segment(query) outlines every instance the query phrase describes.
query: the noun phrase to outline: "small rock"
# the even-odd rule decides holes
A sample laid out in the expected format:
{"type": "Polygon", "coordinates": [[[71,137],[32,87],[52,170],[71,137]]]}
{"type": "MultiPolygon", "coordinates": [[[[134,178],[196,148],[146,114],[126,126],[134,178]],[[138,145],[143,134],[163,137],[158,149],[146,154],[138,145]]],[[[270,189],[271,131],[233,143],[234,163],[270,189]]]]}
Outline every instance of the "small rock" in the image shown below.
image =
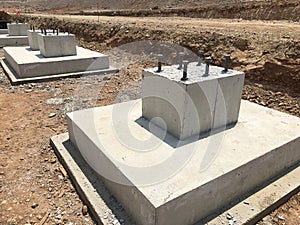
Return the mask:
{"type": "Polygon", "coordinates": [[[110,77],[105,76],[103,79],[104,81],[109,80],[110,80],[110,77]]]}
{"type": "Polygon", "coordinates": [[[88,207],[85,205],[83,205],[82,209],[82,213],[83,215],[87,215],[88,213],[88,207]]]}
{"type": "Polygon", "coordinates": [[[56,116],[56,113],[51,113],[47,116],[50,118],[52,118],[56,116]]]}
{"type": "Polygon", "coordinates": [[[286,219],[282,216],[278,216],[278,219],[280,220],[284,220],[286,219]]]}
{"type": "Polygon", "coordinates": [[[15,219],[11,219],[7,221],[7,225],[17,225],[17,223],[15,219]]]}
{"type": "Polygon", "coordinates": [[[114,220],[113,223],[113,225],[120,225],[119,221],[118,220],[114,220]]]}
{"type": "Polygon", "coordinates": [[[242,202],[247,205],[250,205],[250,202],[246,201],[242,202]]]}
{"type": "Polygon", "coordinates": [[[1,203],[1,205],[3,205],[7,203],[6,199],[5,201],[4,199],[1,203]]]}
{"type": "Polygon", "coordinates": [[[36,209],[34,208],[38,207],[38,203],[33,203],[31,206],[31,208],[36,209]]]}
{"type": "Polygon", "coordinates": [[[230,225],[234,225],[234,221],[233,220],[229,220],[228,224],[230,225]]]}
{"type": "Polygon", "coordinates": [[[229,213],[227,213],[226,217],[229,221],[230,220],[234,217],[229,213]]]}
{"type": "Polygon", "coordinates": [[[64,100],[65,99],[59,98],[51,98],[53,99],[49,99],[44,102],[48,105],[56,105],[63,104],[64,100]]]}

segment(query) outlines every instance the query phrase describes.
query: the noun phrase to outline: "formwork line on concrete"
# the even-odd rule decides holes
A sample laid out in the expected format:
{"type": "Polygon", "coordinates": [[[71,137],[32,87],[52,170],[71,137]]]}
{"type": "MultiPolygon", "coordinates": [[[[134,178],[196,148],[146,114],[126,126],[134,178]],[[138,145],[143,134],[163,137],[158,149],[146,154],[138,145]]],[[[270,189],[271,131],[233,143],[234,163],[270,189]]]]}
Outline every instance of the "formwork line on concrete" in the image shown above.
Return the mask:
{"type": "MultiPolygon", "coordinates": [[[[87,164],[81,155],[70,142],[68,133],[64,133],[53,137],[50,139],[50,143],[59,159],[66,169],[78,193],[89,208],[91,214],[97,223],[105,225],[110,223],[102,216],[106,213],[113,210],[114,215],[119,222],[121,218],[126,218],[125,224],[132,225],[134,224],[128,214],[121,208],[114,210],[115,206],[118,205],[115,199],[112,206],[106,200],[112,197],[108,190],[105,188],[103,183],[92,169],[87,164]],[[101,188],[101,190],[95,190],[95,186],[101,188]],[[93,185],[90,181],[94,181],[93,185]]],[[[212,215],[210,221],[204,219],[195,224],[221,225],[228,221],[227,215],[229,214],[233,216],[233,218],[237,218],[243,223],[234,223],[237,224],[250,225],[255,224],[278,207],[287,201],[293,195],[300,191],[299,176],[300,178],[300,168],[299,163],[293,169],[266,186],[261,188],[255,193],[243,199],[238,203],[216,215],[212,215]],[[270,201],[264,202],[264,199],[270,199],[270,201]]]]}
{"type": "Polygon", "coordinates": [[[5,58],[1,58],[0,61],[2,67],[4,71],[7,75],[12,85],[18,85],[27,83],[38,82],[45,82],[62,79],[65,78],[78,78],[82,76],[104,75],[115,73],[119,72],[119,70],[115,68],[103,69],[105,70],[86,71],[74,73],[69,73],[52,75],[36,77],[25,78],[21,78],[16,75],[16,73],[7,62],[5,58]]]}

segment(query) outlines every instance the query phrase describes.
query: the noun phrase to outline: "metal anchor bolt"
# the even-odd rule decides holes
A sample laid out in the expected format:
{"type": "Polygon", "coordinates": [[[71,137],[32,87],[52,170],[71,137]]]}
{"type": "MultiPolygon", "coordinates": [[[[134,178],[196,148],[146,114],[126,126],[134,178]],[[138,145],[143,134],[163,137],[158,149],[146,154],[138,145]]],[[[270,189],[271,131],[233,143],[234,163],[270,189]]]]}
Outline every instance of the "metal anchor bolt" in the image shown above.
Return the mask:
{"type": "Polygon", "coordinates": [[[226,74],[228,72],[230,61],[231,61],[230,56],[231,55],[227,54],[223,57],[225,58],[224,71],[226,74]]]}
{"type": "Polygon", "coordinates": [[[187,77],[187,73],[188,65],[189,61],[185,60],[183,62],[184,67],[183,68],[183,78],[182,76],[181,81],[185,81],[189,79],[187,77]]]}
{"type": "Polygon", "coordinates": [[[204,52],[205,51],[199,50],[198,53],[198,62],[197,66],[200,66],[202,64],[202,60],[204,52]]]}
{"type": "Polygon", "coordinates": [[[158,64],[158,68],[156,72],[158,72],[158,73],[162,71],[162,67],[163,55],[162,54],[158,54],[157,56],[158,64]]]}
{"type": "Polygon", "coordinates": [[[205,60],[206,66],[205,71],[205,75],[208,76],[209,74],[209,70],[210,62],[212,61],[211,57],[206,57],[205,60]]]}
{"type": "Polygon", "coordinates": [[[181,70],[182,69],[184,54],[185,56],[184,52],[179,52],[179,65],[178,69],[181,70]]]}

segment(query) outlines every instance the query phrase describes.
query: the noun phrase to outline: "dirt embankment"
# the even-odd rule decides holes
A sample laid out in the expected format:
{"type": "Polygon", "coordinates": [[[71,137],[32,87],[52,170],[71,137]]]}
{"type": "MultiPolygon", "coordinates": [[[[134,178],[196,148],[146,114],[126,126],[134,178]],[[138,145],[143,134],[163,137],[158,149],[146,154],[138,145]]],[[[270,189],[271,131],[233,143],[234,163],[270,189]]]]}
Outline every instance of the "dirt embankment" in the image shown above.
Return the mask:
{"type": "Polygon", "coordinates": [[[72,14],[77,15],[89,15],[112,16],[129,16],[133,17],[148,16],[176,16],[200,18],[221,18],[238,19],[240,18],[250,20],[287,20],[300,21],[300,6],[299,1],[286,1],[279,0],[275,1],[268,1],[229,3],[217,4],[203,4],[191,7],[187,5],[188,6],[177,8],[161,8],[157,6],[150,9],[138,9],[116,10],[106,10],[102,11],[86,12],[82,11],[72,14]]]}
{"type": "Polygon", "coordinates": [[[43,17],[38,18],[34,17],[23,17],[24,20],[38,27],[42,24],[50,28],[54,27],[76,34],[80,44],[93,50],[100,51],[104,51],[131,42],[143,40],[158,40],[177,44],[188,48],[195,53],[200,49],[204,50],[207,56],[212,56],[215,65],[223,65],[223,55],[230,52],[232,56],[232,67],[246,72],[247,82],[254,82],[270,86],[270,89],[275,89],[282,92],[287,93],[291,96],[296,97],[300,96],[299,86],[300,82],[300,42],[299,37],[280,34],[271,34],[257,31],[256,33],[246,29],[226,30],[208,29],[202,28],[201,31],[187,27],[183,28],[154,25],[136,24],[128,24],[102,22],[96,23],[65,20],[43,17]]]}

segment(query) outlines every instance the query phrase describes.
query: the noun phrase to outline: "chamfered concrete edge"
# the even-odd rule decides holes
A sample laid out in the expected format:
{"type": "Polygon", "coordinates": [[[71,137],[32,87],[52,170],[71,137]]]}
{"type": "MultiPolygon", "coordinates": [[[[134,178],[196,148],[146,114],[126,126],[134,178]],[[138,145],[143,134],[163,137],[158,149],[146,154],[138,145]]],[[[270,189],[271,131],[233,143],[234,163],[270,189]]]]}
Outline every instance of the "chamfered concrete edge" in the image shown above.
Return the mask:
{"type": "MultiPolygon", "coordinates": [[[[257,188],[256,192],[249,196],[243,197],[237,202],[232,203],[222,210],[195,224],[221,225],[227,221],[227,213],[239,215],[239,220],[244,222],[241,224],[248,225],[255,224],[267,215],[284,203],[291,197],[300,191],[300,185],[298,179],[300,176],[300,162],[298,164],[286,171],[267,185],[257,188]],[[267,198],[273,199],[262,205],[260,200],[267,198]],[[250,202],[252,205],[245,204],[250,202]]],[[[106,224],[106,221],[100,216],[107,210],[109,210],[110,206],[106,204],[102,198],[102,195],[111,195],[108,190],[102,191],[98,194],[93,187],[86,176],[75,161],[73,157],[76,155],[78,160],[84,162],[83,158],[70,141],[68,133],[64,133],[53,137],[50,140],[50,144],[54,150],[60,161],[66,169],[77,191],[84,202],[88,205],[91,214],[97,223],[102,224],[106,224]]],[[[100,181],[98,181],[100,186],[104,184],[100,181]]],[[[89,174],[89,176],[93,176],[93,174],[89,174]]],[[[131,225],[132,223],[125,223],[131,225]]]]}
{"type": "Polygon", "coordinates": [[[108,69],[89,71],[84,71],[73,73],[57,74],[37,77],[27,78],[19,78],[16,73],[13,69],[4,58],[0,58],[0,62],[3,69],[6,73],[12,85],[16,85],[34,82],[44,82],[48,81],[57,80],[61,78],[75,78],[80,77],[84,75],[88,76],[95,75],[103,75],[108,74],[115,73],[119,72],[119,69],[111,67],[108,69]]]}

